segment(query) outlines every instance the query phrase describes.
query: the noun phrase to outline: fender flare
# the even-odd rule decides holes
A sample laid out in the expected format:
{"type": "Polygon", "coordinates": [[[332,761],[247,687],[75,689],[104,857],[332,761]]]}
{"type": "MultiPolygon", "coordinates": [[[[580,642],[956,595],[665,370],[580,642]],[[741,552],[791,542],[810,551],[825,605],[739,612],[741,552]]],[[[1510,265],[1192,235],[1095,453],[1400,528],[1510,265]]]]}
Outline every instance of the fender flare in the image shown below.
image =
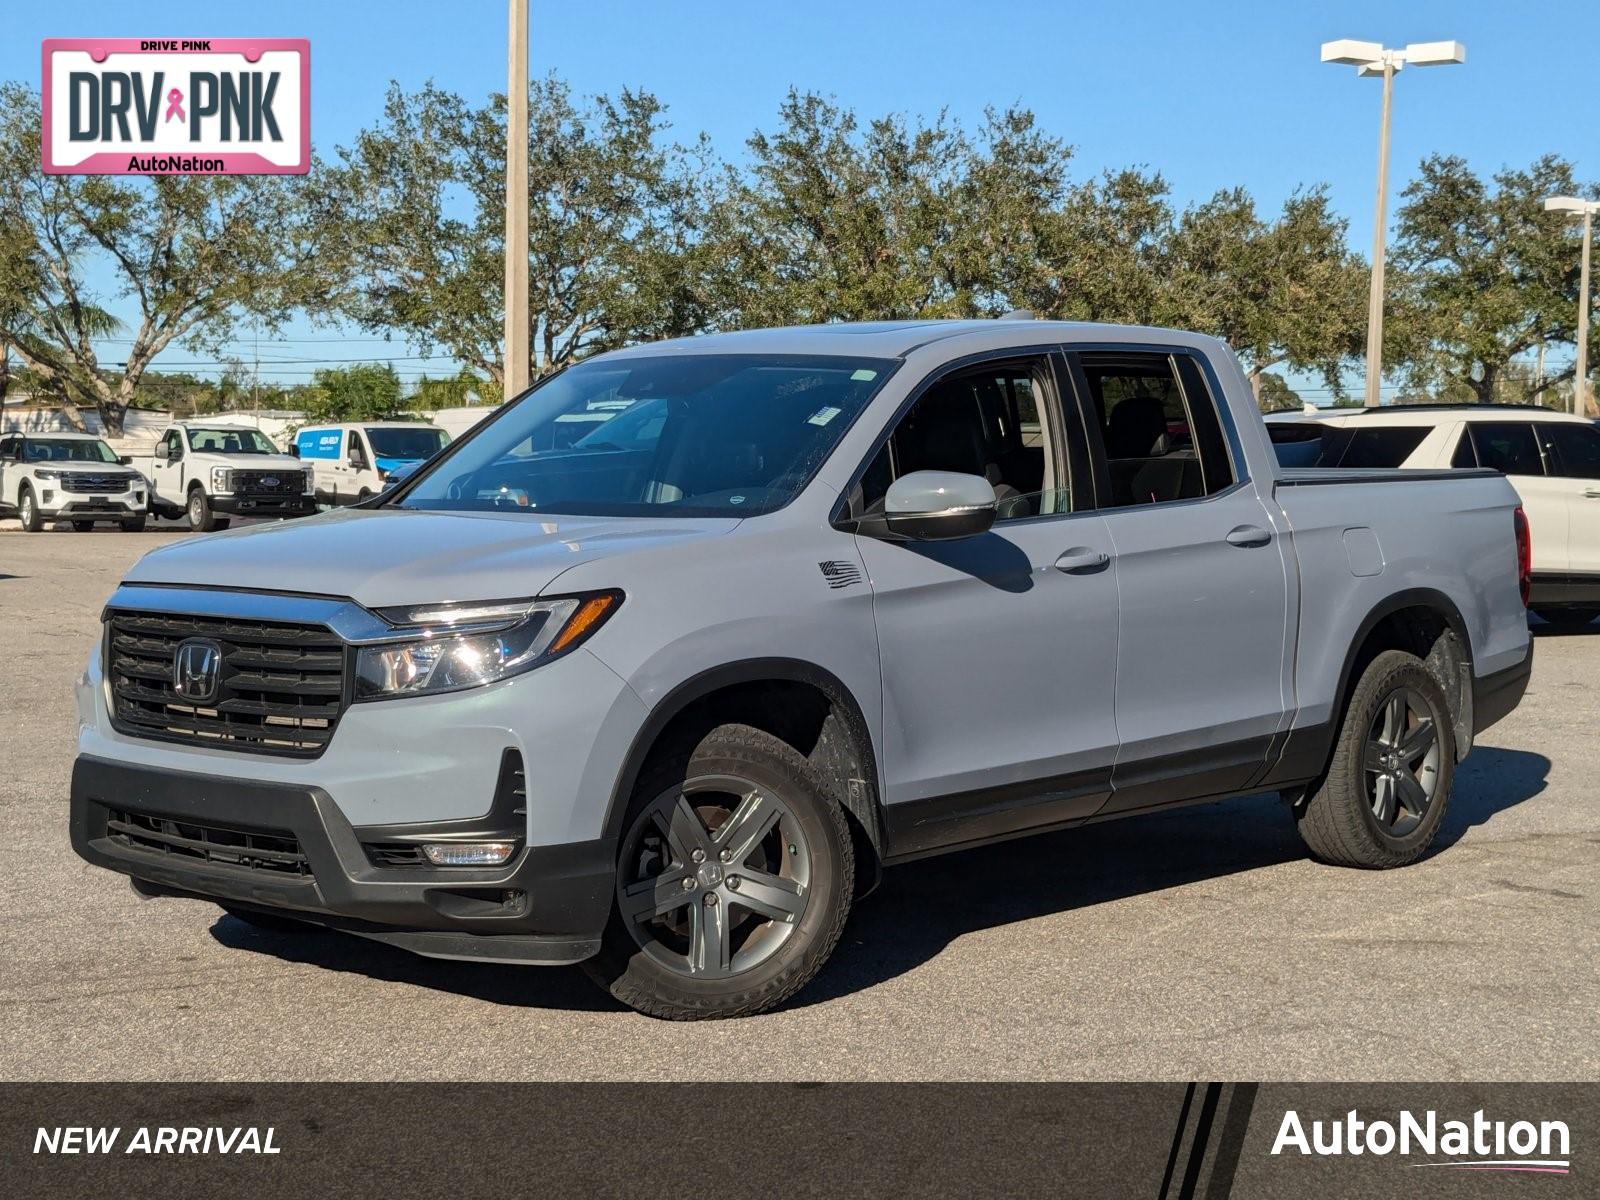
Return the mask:
{"type": "Polygon", "coordinates": [[[1330,721],[1325,725],[1287,730],[1274,763],[1255,786],[1266,788],[1296,785],[1319,779],[1327,768],[1352,687],[1355,667],[1363,648],[1376,626],[1387,618],[1405,609],[1424,608],[1437,612],[1460,644],[1466,678],[1461,682],[1456,727],[1459,760],[1471,746],[1473,725],[1472,698],[1472,645],[1466,623],[1454,601],[1444,593],[1432,588],[1412,588],[1393,593],[1380,600],[1362,619],[1351,638],[1340,669],[1330,721]]]}
{"type": "Polygon", "coordinates": [[[603,829],[604,837],[621,839],[623,821],[637,780],[655,743],[673,719],[698,700],[728,686],[768,681],[797,682],[812,685],[829,698],[846,723],[862,758],[861,766],[870,792],[864,797],[843,796],[838,799],[862,826],[875,849],[882,853],[882,821],[876,751],[862,708],[848,687],[832,671],[805,660],[774,657],[730,661],[707,669],[676,685],[652,708],[633,739],[609,796],[603,829]]]}

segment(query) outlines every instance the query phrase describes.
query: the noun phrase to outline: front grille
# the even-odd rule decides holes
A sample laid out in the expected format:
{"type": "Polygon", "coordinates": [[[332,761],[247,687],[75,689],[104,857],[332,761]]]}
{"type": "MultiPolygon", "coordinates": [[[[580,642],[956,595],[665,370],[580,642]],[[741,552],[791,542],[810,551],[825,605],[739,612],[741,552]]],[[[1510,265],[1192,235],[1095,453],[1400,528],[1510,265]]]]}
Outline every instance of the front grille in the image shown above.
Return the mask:
{"type": "Polygon", "coordinates": [[[70,473],[63,472],[59,481],[61,490],[66,493],[79,494],[116,494],[126,492],[132,481],[130,477],[117,475],[97,475],[82,473],[70,473]]]}
{"type": "Polygon", "coordinates": [[[170,857],[284,875],[309,876],[312,868],[297,839],[289,831],[249,831],[208,825],[132,811],[108,809],[106,827],[110,839],[129,848],[159,853],[170,857]]]}
{"type": "Polygon", "coordinates": [[[121,732],[141,737],[201,744],[215,748],[311,758],[319,755],[330,741],[345,704],[346,645],[325,626],[180,615],[114,611],[107,618],[107,661],[113,696],[113,725],[121,732]],[[216,695],[202,704],[180,696],[173,686],[176,652],[188,639],[205,639],[217,644],[221,658],[216,695]]]}
{"type": "Polygon", "coordinates": [[[296,470],[272,471],[234,470],[231,479],[232,490],[235,494],[255,496],[299,496],[304,489],[304,472],[296,470]]]}

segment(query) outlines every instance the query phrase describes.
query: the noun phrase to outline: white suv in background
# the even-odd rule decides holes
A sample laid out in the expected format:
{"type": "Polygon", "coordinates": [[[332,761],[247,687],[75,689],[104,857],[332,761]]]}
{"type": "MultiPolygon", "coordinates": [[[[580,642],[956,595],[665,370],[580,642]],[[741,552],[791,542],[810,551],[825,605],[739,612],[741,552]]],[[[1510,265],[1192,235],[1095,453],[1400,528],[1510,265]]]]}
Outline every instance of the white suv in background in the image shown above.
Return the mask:
{"type": "Polygon", "coordinates": [[[128,466],[103,439],[90,433],[10,433],[0,436],[0,514],[17,515],[25,532],[35,532],[58,520],[69,520],[75,530],[90,531],[96,522],[114,522],[127,532],[137,532],[145,528],[149,489],[145,477],[128,466]]]}
{"type": "Polygon", "coordinates": [[[1583,625],[1600,615],[1600,430],[1592,420],[1536,406],[1502,405],[1395,405],[1378,409],[1338,410],[1312,418],[1296,414],[1271,415],[1267,423],[1281,463],[1286,466],[1445,468],[1484,466],[1504,472],[1520,497],[1532,532],[1532,609],[1549,623],[1565,626],[1583,625]]]}

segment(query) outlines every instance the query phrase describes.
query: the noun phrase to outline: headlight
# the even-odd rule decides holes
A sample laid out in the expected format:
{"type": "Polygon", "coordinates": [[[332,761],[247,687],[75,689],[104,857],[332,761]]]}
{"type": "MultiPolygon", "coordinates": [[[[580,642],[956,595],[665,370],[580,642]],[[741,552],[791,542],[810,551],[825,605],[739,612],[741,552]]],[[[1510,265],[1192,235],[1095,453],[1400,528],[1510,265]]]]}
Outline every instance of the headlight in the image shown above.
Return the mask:
{"type": "Polygon", "coordinates": [[[555,599],[454,605],[432,605],[379,611],[384,618],[400,628],[415,627],[417,637],[359,648],[354,697],[358,701],[448,692],[495,682],[531,669],[576,648],[614,614],[623,599],[618,591],[555,599]]]}
{"type": "Polygon", "coordinates": [[[232,490],[232,470],[227,468],[215,467],[211,471],[211,485],[213,493],[225,493],[232,490]]]}
{"type": "Polygon", "coordinates": [[[303,471],[303,493],[310,494],[314,492],[314,470],[306,467],[303,471]]]}
{"type": "Polygon", "coordinates": [[[36,479],[50,480],[59,479],[63,473],[59,470],[51,469],[36,468],[33,473],[36,479]]]}

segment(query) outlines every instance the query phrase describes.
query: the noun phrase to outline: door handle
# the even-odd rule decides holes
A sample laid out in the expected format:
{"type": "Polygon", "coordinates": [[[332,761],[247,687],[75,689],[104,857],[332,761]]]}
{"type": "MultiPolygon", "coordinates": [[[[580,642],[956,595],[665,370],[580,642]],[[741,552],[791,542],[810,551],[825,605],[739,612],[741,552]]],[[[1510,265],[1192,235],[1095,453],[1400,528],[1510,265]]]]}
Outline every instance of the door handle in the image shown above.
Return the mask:
{"type": "Polygon", "coordinates": [[[1263,528],[1250,525],[1240,525],[1231,530],[1226,536],[1226,541],[1231,545],[1244,548],[1267,546],[1272,540],[1271,532],[1263,528]]]}
{"type": "Polygon", "coordinates": [[[1071,547],[1062,553],[1054,563],[1055,568],[1063,573],[1074,574],[1088,574],[1097,572],[1105,568],[1111,562],[1109,554],[1086,547],[1071,547]]]}

